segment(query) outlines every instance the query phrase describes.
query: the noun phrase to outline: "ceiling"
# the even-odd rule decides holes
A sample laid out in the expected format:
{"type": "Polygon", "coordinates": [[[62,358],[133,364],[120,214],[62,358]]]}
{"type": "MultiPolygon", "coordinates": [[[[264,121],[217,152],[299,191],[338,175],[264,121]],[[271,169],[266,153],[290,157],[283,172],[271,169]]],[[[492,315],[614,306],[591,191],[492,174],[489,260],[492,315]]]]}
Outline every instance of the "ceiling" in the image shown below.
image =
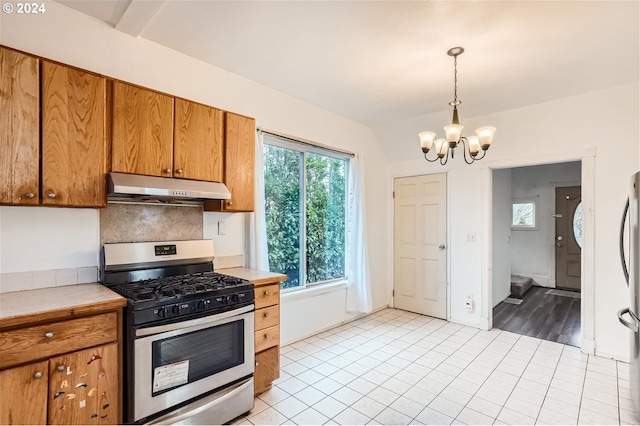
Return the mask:
{"type": "Polygon", "coordinates": [[[462,100],[461,117],[487,114],[638,81],[639,77],[639,1],[244,1],[190,1],[186,0],[148,1],[90,1],[56,0],[61,3],[103,21],[117,29],[155,42],[373,127],[446,110],[453,97],[453,59],[445,54],[450,47],[463,46],[466,52],[458,58],[458,97],[462,100]]]}

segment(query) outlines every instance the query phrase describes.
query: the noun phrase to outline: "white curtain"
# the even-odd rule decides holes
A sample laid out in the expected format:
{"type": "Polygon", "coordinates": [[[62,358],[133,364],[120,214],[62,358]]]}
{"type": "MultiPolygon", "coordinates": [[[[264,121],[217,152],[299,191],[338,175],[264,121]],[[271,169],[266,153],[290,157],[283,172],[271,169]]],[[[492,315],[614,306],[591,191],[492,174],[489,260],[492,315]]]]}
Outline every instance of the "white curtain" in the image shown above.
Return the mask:
{"type": "Polygon", "coordinates": [[[262,131],[258,130],[256,136],[255,159],[255,201],[254,212],[250,214],[249,235],[249,266],[250,268],[269,272],[268,254],[266,230],[265,205],[264,170],[264,144],[262,131]]]}
{"type": "Polygon", "coordinates": [[[346,304],[346,311],[367,313],[372,311],[372,302],[367,244],[367,237],[364,208],[365,204],[364,171],[364,162],[360,153],[350,159],[349,199],[350,203],[349,218],[349,231],[348,278],[346,304]]]}

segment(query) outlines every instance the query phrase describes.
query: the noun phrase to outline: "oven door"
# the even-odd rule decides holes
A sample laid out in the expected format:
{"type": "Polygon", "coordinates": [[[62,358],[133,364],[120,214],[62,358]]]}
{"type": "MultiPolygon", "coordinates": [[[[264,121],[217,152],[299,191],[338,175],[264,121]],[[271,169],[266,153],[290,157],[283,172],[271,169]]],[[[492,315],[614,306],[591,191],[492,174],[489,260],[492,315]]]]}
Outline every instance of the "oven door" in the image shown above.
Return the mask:
{"type": "Polygon", "coordinates": [[[134,344],[134,378],[133,407],[129,407],[128,417],[133,421],[137,421],[168,409],[201,395],[233,383],[254,373],[254,304],[227,312],[160,326],[140,328],[136,330],[134,344]]]}

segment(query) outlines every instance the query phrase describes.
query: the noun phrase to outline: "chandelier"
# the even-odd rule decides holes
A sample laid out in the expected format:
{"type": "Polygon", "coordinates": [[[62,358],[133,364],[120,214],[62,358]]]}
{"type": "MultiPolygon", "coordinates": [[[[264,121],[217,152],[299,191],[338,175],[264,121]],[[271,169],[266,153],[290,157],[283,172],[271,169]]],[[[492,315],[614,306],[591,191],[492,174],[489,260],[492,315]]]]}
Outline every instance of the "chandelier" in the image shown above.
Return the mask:
{"type": "Polygon", "coordinates": [[[459,121],[457,107],[463,102],[457,99],[457,57],[465,51],[462,47],[453,47],[447,51],[447,54],[454,57],[454,100],[448,103],[453,107],[453,113],[452,124],[444,126],[445,134],[445,138],[441,138],[435,139],[437,133],[426,131],[418,134],[422,151],[426,160],[430,162],[434,162],[439,160],[442,165],[446,164],[451,152],[451,158],[454,158],[454,151],[457,146],[462,144],[464,157],[466,163],[471,164],[475,161],[484,158],[486,152],[490,146],[496,129],[493,127],[481,127],[475,130],[477,136],[472,136],[466,137],[461,135],[463,127],[459,121]],[[431,160],[427,155],[433,146],[436,156],[431,160]],[[481,149],[483,151],[481,156],[478,156],[481,149]]]}

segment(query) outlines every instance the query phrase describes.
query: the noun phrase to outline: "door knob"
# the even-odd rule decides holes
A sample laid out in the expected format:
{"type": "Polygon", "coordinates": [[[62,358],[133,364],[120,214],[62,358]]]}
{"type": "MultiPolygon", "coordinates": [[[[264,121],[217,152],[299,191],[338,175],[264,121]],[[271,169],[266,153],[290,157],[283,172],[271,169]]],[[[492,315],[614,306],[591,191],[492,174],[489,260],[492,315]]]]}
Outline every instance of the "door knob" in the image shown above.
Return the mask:
{"type": "Polygon", "coordinates": [[[564,245],[560,242],[557,242],[556,245],[557,247],[561,247],[564,245]]]}
{"type": "Polygon", "coordinates": [[[447,247],[443,244],[441,244],[440,246],[439,244],[439,249],[442,250],[443,250],[447,247]]]}
{"type": "Polygon", "coordinates": [[[557,239],[558,241],[562,241],[563,239],[563,237],[562,236],[558,236],[557,239]]]}

